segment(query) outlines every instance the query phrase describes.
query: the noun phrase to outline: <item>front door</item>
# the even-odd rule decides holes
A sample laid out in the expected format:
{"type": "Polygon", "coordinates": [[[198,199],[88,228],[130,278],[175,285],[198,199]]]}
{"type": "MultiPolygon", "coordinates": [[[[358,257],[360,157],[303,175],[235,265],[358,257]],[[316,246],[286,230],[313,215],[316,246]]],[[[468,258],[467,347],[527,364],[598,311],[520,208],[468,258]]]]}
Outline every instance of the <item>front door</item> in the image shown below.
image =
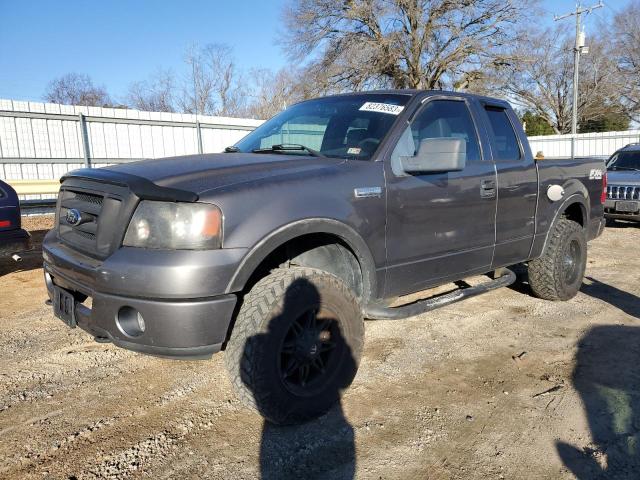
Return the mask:
{"type": "Polygon", "coordinates": [[[495,222],[497,195],[496,172],[492,161],[483,157],[474,122],[465,99],[439,97],[428,100],[406,129],[385,165],[387,182],[387,276],[385,296],[390,297],[414,292],[470,274],[490,271],[495,241],[495,222]],[[451,138],[464,139],[466,144],[466,167],[461,171],[409,175],[403,172],[398,163],[399,157],[415,155],[421,141],[427,138],[451,138]]]}

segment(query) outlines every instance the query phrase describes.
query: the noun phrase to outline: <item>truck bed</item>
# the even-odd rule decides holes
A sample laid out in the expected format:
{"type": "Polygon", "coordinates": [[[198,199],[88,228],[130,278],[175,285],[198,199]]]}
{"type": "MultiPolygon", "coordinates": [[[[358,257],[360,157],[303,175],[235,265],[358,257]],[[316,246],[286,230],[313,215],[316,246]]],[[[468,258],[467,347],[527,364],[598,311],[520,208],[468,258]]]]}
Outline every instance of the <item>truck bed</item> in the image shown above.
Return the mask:
{"type": "Polygon", "coordinates": [[[560,202],[566,201],[569,197],[581,191],[587,199],[588,207],[585,212],[587,234],[588,240],[597,237],[604,212],[604,207],[602,202],[603,178],[606,174],[605,159],[595,157],[586,157],[582,158],[552,159],[536,160],[539,182],[539,198],[538,203],[536,236],[547,232],[551,225],[558,210],[557,204],[548,199],[547,190],[552,185],[561,185],[565,191],[565,196],[560,202]]]}

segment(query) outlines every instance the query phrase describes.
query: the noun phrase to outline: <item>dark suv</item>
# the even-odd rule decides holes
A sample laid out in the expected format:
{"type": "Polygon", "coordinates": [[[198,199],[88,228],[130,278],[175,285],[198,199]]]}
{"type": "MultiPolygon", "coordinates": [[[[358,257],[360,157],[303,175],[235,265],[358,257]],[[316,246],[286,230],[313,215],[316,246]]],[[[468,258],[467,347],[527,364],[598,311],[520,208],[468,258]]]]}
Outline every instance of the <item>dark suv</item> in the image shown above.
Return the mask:
{"type": "Polygon", "coordinates": [[[30,236],[26,231],[21,228],[21,217],[18,197],[15,191],[11,186],[0,180],[0,257],[13,254],[30,248],[30,236]]]}
{"type": "Polygon", "coordinates": [[[640,143],[634,143],[621,148],[612,155],[607,162],[608,179],[607,196],[605,204],[605,217],[611,219],[618,219],[640,221],[640,143]]]}

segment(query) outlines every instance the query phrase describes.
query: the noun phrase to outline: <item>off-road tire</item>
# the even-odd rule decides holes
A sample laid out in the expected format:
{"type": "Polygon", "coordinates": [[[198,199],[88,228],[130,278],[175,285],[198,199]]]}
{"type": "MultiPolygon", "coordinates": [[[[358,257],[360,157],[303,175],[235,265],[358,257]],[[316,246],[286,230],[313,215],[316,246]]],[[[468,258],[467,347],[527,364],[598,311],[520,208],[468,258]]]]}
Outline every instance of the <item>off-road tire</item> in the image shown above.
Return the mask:
{"type": "Polygon", "coordinates": [[[543,299],[556,301],[558,300],[565,301],[575,297],[581,286],[586,266],[587,252],[587,245],[584,230],[578,223],[565,218],[561,218],[550,233],[545,247],[542,256],[528,263],[528,278],[531,289],[536,296],[543,299]]]}
{"type": "MultiPolygon", "coordinates": [[[[349,386],[356,374],[363,346],[364,326],[360,303],[349,287],[338,277],[323,271],[310,268],[294,267],[277,269],[257,283],[245,296],[226,348],[225,361],[230,379],[239,398],[246,405],[257,410],[264,417],[274,424],[290,424],[299,423],[318,417],[327,411],[339,400],[341,391],[349,386]],[[292,330],[293,322],[300,322],[299,312],[309,309],[314,310],[309,305],[317,305],[315,322],[330,322],[332,328],[318,334],[332,337],[326,342],[337,345],[324,369],[314,369],[315,377],[313,390],[307,385],[295,387],[293,377],[286,377],[283,356],[284,348],[291,350],[291,331],[298,332],[299,324],[292,330]],[[319,315],[324,311],[324,321],[319,315]]],[[[317,327],[306,338],[314,337],[317,327]]],[[[304,347],[295,346],[295,352],[304,347]]]]}

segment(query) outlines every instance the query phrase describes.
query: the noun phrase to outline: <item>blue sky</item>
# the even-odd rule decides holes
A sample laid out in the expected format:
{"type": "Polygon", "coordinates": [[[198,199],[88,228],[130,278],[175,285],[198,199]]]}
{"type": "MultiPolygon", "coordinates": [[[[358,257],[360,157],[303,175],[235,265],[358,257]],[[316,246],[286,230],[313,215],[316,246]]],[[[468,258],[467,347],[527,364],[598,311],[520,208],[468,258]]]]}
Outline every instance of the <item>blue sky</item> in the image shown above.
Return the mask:
{"type": "MultiPolygon", "coordinates": [[[[95,83],[104,85],[116,100],[124,97],[130,82],[145,79],[159,68],[170,68],[181,74],[185,49],[193,43],[225,43],[233,47],[238,66],[244,69],[255,67],[276,69],[286,64],[286,55],[276,41],[282,29],[281,13],[285,0],[67,0],[0,0],[0,97],[24,100],[40,100],[50,80],[72,71],[90,75],[95,83]]],[[[543,6],[550,12],[540,23],[551,23],[551,13],[563,13],[575,7],[575,0],[543,0],[543,6]]],[[[613,12],[610,7],[596,11],[602,18],[613,12]]],[[[624,0],[610,0],[609,4],[618,9],[624,0]]],[[[585,5],[598,2],[584,0],[585,5]]],[[[589,24],[598,18],[592,15],[589,24]]],[[[566,20],[569,29],[572,21],[566,20]]]]}

